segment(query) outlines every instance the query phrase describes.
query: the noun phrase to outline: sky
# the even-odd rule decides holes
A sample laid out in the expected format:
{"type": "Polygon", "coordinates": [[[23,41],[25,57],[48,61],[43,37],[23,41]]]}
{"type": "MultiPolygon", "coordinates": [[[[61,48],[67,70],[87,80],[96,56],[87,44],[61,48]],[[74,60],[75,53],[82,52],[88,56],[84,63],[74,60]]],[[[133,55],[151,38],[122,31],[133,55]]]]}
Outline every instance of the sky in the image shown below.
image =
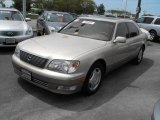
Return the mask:
{"type": "MultiPolygon", "coordinates": [[[[160,15],[160,0],[142,0],[142,4],[141,8],[142,6],[141,14],[147,13],[146,14],[160,15]]],[[[99,4],[103,3],[105,6],[106,10],[114,9],[125,10],[125,2],[126,0],[93,0],[97,3],[95,4],[99,4]]],[[[138,1],[139,0],[127,0],[127,12],[128,11],[132,13],[136,13],[136,9],[138,1]]],[[[12,3],[12,0],[6,0],[6,5],[8,6],[12,5],[13,1],[12,3]]]]}
{"type": "MultiPolygon", "coordinates": [[[[160,15],[160,0],[142,0],[142,2],[141,9],[142,7],[141,14],[147,13],[145,14],[147,14],[160,15]]],[[[125,10],[125,4],[126,6],[125,0],[95,0],[96,4],[100,4],[103,3],[106,9],[107,10],[114,9],[125,10]]],[[[127,0],[127,11],[134,13],[136,13],[136,9],[138,2],[138,0],[127,0]]]]}
{"type": "Polygon", "coordinates": [[[13,1],[11,0],[6,0],[5,3],[6,7],[10,7],[13,3],[13,1]]]}
{"type": "MultiPolygon", "coordinates": [[[[145,14],[147,14],[160,15],[160,0],[142,0],[142,2],[141,9],[142,7],[141,14],[147,13],[145,14]]],[[[100,4],[103,3],[106,9],[107,10],[114,9],[125,10],[125,6],[126,4],[125,2],[126,0],[95,0],[96,4],[100,4]]],[[[132,13],[136,13],[136,9],[138,2],[138,0],[127,0],[127,12],[128,11],[132,13]]]]}

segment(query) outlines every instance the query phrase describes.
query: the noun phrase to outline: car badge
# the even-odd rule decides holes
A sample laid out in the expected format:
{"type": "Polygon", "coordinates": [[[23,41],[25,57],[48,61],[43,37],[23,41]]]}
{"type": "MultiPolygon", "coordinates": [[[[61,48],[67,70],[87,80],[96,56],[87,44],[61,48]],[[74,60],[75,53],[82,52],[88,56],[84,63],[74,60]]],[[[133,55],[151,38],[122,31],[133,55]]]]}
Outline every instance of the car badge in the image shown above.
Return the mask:
{"type": "Polygon", "coordinates": [[[27,61],[30,62],[32,58],[32,56],[30,54],[27,58],[27,61]]]}
{"type": "Polygon", "coordinates": [[[12,32],[7,32],[8,37],[9,36],[13,36],[14,33],[12,32]]]}

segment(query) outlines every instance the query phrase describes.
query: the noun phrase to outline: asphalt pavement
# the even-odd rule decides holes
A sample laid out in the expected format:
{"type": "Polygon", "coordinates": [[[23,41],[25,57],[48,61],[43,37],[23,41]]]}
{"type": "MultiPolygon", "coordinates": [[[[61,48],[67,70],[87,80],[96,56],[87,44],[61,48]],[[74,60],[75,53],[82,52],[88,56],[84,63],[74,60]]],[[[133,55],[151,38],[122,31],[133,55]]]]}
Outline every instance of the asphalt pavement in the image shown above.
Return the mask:
{"type": "Polygon", "coordinates": [[[11,57],[14,51],[14,48],[0,48],[0,120],[150,120],[154,104],[160,97],[160,43],[150,43],[144,55],[144,59],[142,63],[138,66],[129,63],[120,68],[106,76],[102,84],[102,86],[97,93],[91,96],[86,97],[79,93],[72,95],[60,95],[52,93],[40,88],[33,85],[21,79],[14,73],[11,60],[11,57]]]}

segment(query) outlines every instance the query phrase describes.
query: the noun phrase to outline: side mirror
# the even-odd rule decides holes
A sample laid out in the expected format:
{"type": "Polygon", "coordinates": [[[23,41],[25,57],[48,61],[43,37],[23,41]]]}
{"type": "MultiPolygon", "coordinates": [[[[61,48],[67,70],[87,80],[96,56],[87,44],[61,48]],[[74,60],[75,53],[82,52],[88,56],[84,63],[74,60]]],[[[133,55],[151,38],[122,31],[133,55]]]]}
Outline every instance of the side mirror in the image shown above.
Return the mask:
{"type": "Polygon", "coordinates": [[[126,43],[126,38],[125,37],[121,37],[120,36],[116,37],[116,39],[114,41],[114,43],[126,43]]]}
{"type": "Polygon", "coordinates": [[[138,20],[137,19],[133,20],[137,23],[138,23],[138,20]]]}
{"type": "Polygon", "coordinates": [[[44,18],[39,18],[40,21],[44,21],[44,18]]]}
{"type": "Polygon", "coordinates": [[[31,21],[31,18],[25,18],[25,20],[26,22],[31,21]]]}

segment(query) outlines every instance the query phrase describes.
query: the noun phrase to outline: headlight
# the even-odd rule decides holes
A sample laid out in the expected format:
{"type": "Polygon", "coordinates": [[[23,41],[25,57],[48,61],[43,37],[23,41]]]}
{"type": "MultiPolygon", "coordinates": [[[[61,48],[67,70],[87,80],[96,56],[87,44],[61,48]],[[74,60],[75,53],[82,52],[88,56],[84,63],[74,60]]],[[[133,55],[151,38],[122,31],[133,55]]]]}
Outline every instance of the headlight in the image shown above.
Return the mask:
{"type": "Polygon", "coordinates": [[[14,53],[19,59],[20,57],[20,49],[18,45],[15,50],[15,53],[14,53]]]}
{"type": "Polygon", "coordinates": [[[60,60],[54,60],[48,65],[48,69],[56,72],[65,73],[72,73],[76,71],[80,63],[79,61],[74,61],[60,60]]]}
{"type": "Polygon", "coordinates": [[[33,33],[33,31],[31,27],[29,26],[26,32],[26,35],[32,35],[33,33]]]}
{"type": "Polygon", "coordinates": [[[54,27],[48,26],[50,33],[57,31],[56,30],[54,27]]]}

